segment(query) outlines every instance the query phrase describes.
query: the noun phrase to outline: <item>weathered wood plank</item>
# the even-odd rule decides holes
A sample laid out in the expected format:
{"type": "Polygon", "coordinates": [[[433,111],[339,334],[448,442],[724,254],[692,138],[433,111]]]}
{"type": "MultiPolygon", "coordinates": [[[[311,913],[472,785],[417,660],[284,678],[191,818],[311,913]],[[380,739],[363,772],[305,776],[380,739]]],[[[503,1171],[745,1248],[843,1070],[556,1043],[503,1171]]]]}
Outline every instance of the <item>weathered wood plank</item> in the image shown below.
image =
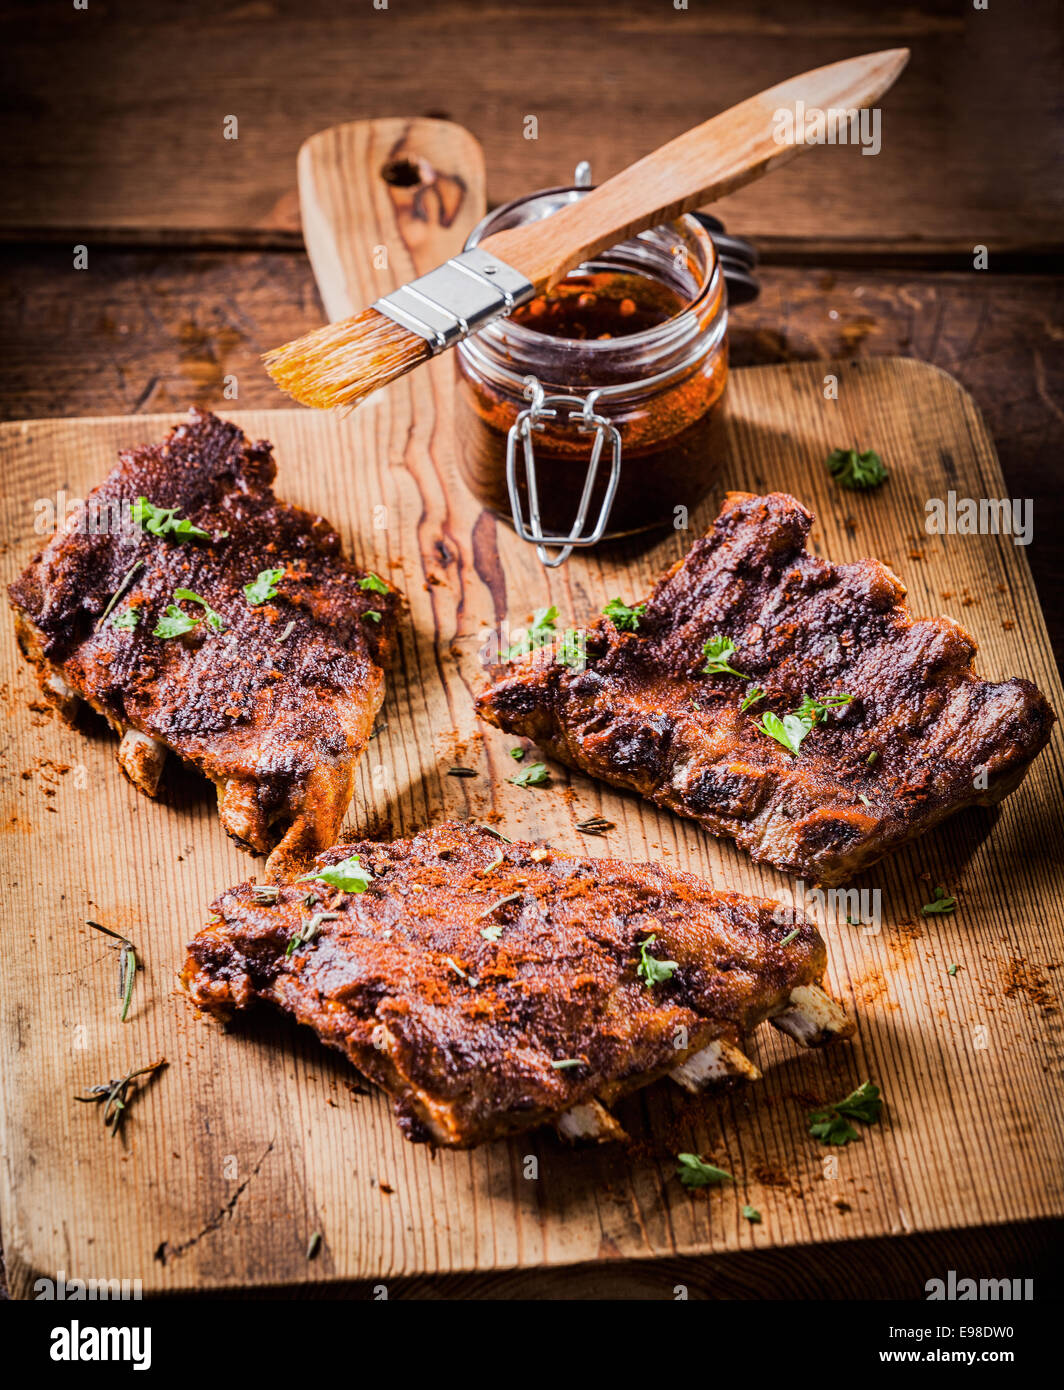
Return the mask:
{"type": "MultiPolygon", "coordinates": [[[[855,1046],[802,1057],[775,1036],[756,1039],[765,1079],[744,1092],[691,1103],[658,1086],[618,1107],[637,1143],[631,1151],[570,1152],[546,1134],[437,1158],[400,1140],[381,1096],[352,1096],[345,1065],[272,1018],[225,1037],[194,1019],[169,982],[209,897],[250,868],[218,830],[212,805],[192,777],[177,777],[161,807],[138,798],[116,773],[110,739],[76,734],[28,709],[32,683],[8,641],[0,646],[9,701],[3,848],[9,881],[3,950],[5,1116],[4,1233],[16,1294],[37,1270],[129,1275],[161,1289],[370,1278],[749,1250],[1059,1217],[1064,1135],[1044,1089],[1061,1068],[1061,1018],[1052,973],[1061,960],[1061,760],[1059,735],[1000,813],[967,812],[868,877],[883,892],[884,933],[873,937],[842,924],[828,929],[832,984],[861,1022],[855,1046]],[[805,1111],[870,1074],[886,1088],[888,1119],[839,1156],[835,1177],[806,1129],[805,1111]],[[128,1151],[105,1135],[94,1112],[70,1100],[80,1086],[162,1053],[172,1063],[130,1114],[128,1151]],[[88,916],[133,933],[148,963],[130,1023],[118,1024],[111,954],[79,923],[88,916]],[[735,1187],[692,1197],[670,1175],[678,1148],[710,1154],[737,1176],[735,1187]],[[938,881],[960,896],[957,917],[923,921],[918,908],[938,881]],[[311,1231],[324,1232],[323,1253],[309,1266],[303,1255],[311,1231]],[[740,1219],[743,1200],[765,1213],[761,1227],[740,1219]],[[528,1155],[538,1159],[538,1179],[523,1176],[528,1155]]],[[[557,769],[554,789],[527,793],[509,784],[508,739],[476,729],[468,695],[483,679],[477,651],[499,603],[514,622],[549,599],[578,621],[612,593],[634,594],[686,544],[684,536],[578,559],[547,579],[517,538],[475,509],[457,481],[449,445],[447,384],[437,363],[341,421],[292,411],[245,414],[245,427],[277,443],[283,495],[331,515],[361,562],[393,576],[409,594],[411,613],[378,736],[363,767],[349,828],[406,832],[449,815],[498,816],[501,828],[587,852],[665,859],[747,892],[785,893],[789,882],[678,820],[557,769]],[[597,811],[618,825],[606,841],[585,842],[573,824],[597,811]],[[407,433],[414,390],[437,425],[430,440],[407,433]],[[476,781],[444,777],[459,744],[476,781]],[[389,508],[386,531],[368,523],[378,502],[389,508]]],[[[975,497],[1002,493],[995,457],[971,405],[948,378],[908,361],[842,365],[839,404],[822,399],[822,363],[738,372],[731,381],[729,442],[718,486],[788,486],[818,511],[817,546],[835,560],[875,553],[898,568],[919,612],[953,608],[978,638],[986,675],[1030,674],[1060,706],[1061,693],[1022,553],[1006,537],[920,537],[923,502],[960,480],[975,497]],[[875,440],[894,472],[875,498],[837,494],[820,461],[840,436],[875,440]]],[[[4,466],[12,497],[5,576],[32,551],[33,499],[91,485],[121,445],[159,433],[164,417],[40,422],[3,428],[4,466]]]]}
{"type": "Polygon", "coordinates": [[[4,197],[0,235],[48,234],[91,245],[105,238],[299,241],[294,157],[303,139],[334,123],[389,113],[444,114],[468,127],[484,144],[493,202],[566,180],[585,157],[602,178],[705,118],[794,73],[871,49],[911,44],[911,66],[884,104],[882,153],[870,159],[852,147],[817,151],[721,205],[730,224],[770,246],[972,250],[1059,246],[1062,204],[1055,95],[1061,60],[1059,13],[1048,0],[981,10],[944,0],[923,0],[902,10],[769,0],[753,8],[736,0],[708,7],[607,0],[575,7],[559,0],[512,8],[489,0],[403,0],[384,9],[311,0],[255,0],[251,3],[145,0],[135,6],[46,7],[26,0],[6,7],[3,35],[9,60],[8,135],[0,152],[4,197]],[[236,115],[239,139],[223,139],[223,120],[236,115]]]}

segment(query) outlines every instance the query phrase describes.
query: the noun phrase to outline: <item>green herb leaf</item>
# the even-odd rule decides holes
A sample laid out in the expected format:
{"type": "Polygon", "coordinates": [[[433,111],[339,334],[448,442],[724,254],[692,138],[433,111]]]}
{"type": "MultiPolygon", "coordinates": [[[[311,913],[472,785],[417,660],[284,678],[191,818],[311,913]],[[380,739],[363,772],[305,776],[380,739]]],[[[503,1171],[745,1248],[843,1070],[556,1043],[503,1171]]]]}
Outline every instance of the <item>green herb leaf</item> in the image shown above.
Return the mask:
{"type": "Polygon", "coordinates": [[[648,948],[657,941],[656,935],[652,934],[640,943],[640,962],[637,968],[637,974],[651,990],[657,984],[669,981],[678,967],[678,963],[671,960],[661,960],[649,954],[648,948]]]}
{"type": "Polygon", "coordinates": [[[153,635],[165,640],[171,639],[189,632],[199,626],[200,620],[187,614],[176,605],[171,604],[166,607],[164,615],[160,617],[153,631],[153,635]]]}
{"type": "Polygon", "coordinates": [[[255,580],[244,586],[244,594],[250,606],[258,606],[275,597],[278,591],[277,586],[279,582],[284,576],[284,568],[274,568],[260,571],[255,580]]]}
{"type": "Polygon", "coordinates": [[[846,1119],[829,1112],[818,1112],[818,1114],[810,1116],[810,1134],[824,1145],[844,1146],[858,1137],[857,1131],[846,1119]]]}
{"type": "Polygon", "coordinates": [[[869,490],[879,486],[890,476],[878,453],[872,450],[860,452],[854,449],[835,449],[827,456],[826,465],[833,478],[844,488],[851,490],[869,490]]]}
{"type": "Polygon", "coordinates": [[[953,913],[956,908],[956,901],[955,897],[947,895],[946,890],[940,886],[934,889],[933,899],[930,903],[924,904],[921,910],[923,915],[944,915],[953,913]]]}
{"type": "Polygon", "coordinates": [[[562,640],[556,653],[555,660],[559,664],[581,670],[586,667],[586,633],[582,630],[569,628],[565,630],[562,640]]]}
{"type": "Polygon", "coordinates": [[[765,691],[760,687],[755,684],[751,684],[748,688],[740,704],[740,712],[745,712],[755,704],[759,702],[765,698],[765,691]]]}
{"type": "Polygon", "coordinates": [[[798,936],[800,932],[800,928],[796,927],[777,943],[781,946],[786,946],[798,936]]]}
{"type": "Polygon", "coordinates": [[[730,1173],[704,1161],[697,1154],[681,1153],[677,1155],[677,1173],[682,1184],[688,1188],[697,1188],[734,1180],[730,1173]]]}
{"type": "Polygon", "coordinates": [[[854,697],[848,693],[829,696],[822,700],[817,699],[808,695],[804,696],[796,713],[797,717],[815,724],[824,718],[831,708],[843,707],[852,702],[854,697]]]}
{"type": "Polygon", "coordinates": [[[511,758],[519,762],[524,759],[526,752],[525,748],[519,747],[514,747],[509,750],[511,758]]]}
{"type": "Polygon", "coordinates": [[[558,608],[552,605],[548,608],[536,610],[531,625],[517,643],[511,645],[503,655],[503,660],[509,661],[525,655],[548,644],[555,637],[555,627],[558,616],[558,608]]]}
{"type": "Polygon", "coordinates": [[[947,972],[951,977],[956,977],[959,967],[955,962],[948,967],[947,972]]]}
{"type": "Polygon", "coordinates": [[[382,620],[382,614],[377,610],[367,610],[363,615],[363,619],[367,619],[379,624],[382,620]]]}
{"type": "Polygon", "coordinates": [[[702,669],[704,674],[731,674],[742,678],[743,674],[728,664],[728,659],[737,650],[736,645],[730,638],[719,634],[703,643],[703,655],[707,659],[702,669]]]}
{"type": "Polygon", "coordinates": [[[189,520],[177,518],[177,508],[163,508],[157,506],[141,495],[131,506],[133,524],[146,530],[151,534],[158,537],[173,535],[179,540],[189,538],[210,539],[210,535],[207,531],[195,526],[189,520]]]}
{"type": "Polygon", "coordinates": [[[761,732],[777,741],[797,757],[802,740],[811,732],[813,722],[796,715],[787,714],[782,721],[776,714],[769,712],[762,716],[761,720],[756,726],[761,732]]]}
{"type": "Polygon", "coordinates": [[[131,606],[110,619],[109,626],[122,630],[131,630],[136,628],[139,622],[140,614],[138,609],[131,606]]]}
{"type": "Polygon", "coordinates": [[[614,598],[607,603],[602,612],[614,625],[618,630],[636,632],[639,627],[639,619],[646,611],[646,603],[637,604],[633,607],[627,607],[620,598],[614,598]]]}
{"type": "Polygon", "coordinates": [[[364,578],[359,581],[359,586],[363,591],[367,591],[385,594],[390,592],[389,587],[379,576],[370,571],[364,578]]]}
{"type": "MultiPolygon", "coordinates": [[[[159,619],[153,635],[165,639],[176,637],[194,629],[202,621],[185,613],[175,604],[169,604],[166,609],[164,616],[159,619]]],[[[220,615],[202,598],[186,588],[177,588],[174,594],[175,599],[200,604],[204,610],[204,616],[209,626],[216,632],[222,631],[224,623],[220,615]]]]}
{"type": "Polygon", "coordinates": [[[338,863],[314,870],[299,877],[298,881],[320,881],[346,892],[360,893],[365,891],[374,876],[369,869],[361,865],[359,855],[355,854],[338,863]]]}
{"type": "Polygon", "coordinates": [[[760,1224],[762,1220],[761,1212],[749,1205],[745,1205],[742,1210],[742,1217],[753,1224],[760,1224]]]}
{"type": "Polygon", "coordinates": [[[548,784],[550,777],[549,771],[545,764],[538,762],[526,767],[509,780],[512,784],[525,788],[536,786],[540,786],[548,784]]]}
{"type": "Polygon", "coordinates": [[[868,1080],[840,1102],[809,1115],[811,1135],[823,1144],[840,1146],[847,1144],[858,1137],[857,1132],[848,1121],[854,1119],[866,1125],[878,1121],[881,1115],[883,1102],[879,1088],[868,1080]]]}

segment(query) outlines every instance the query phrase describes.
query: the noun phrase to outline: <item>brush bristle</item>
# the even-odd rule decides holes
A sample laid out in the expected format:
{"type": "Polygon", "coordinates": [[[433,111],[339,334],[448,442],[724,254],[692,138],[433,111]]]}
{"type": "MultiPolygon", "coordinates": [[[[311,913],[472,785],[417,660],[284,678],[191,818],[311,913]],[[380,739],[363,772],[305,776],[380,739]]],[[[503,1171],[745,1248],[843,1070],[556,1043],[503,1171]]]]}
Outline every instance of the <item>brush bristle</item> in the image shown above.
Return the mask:
{"type": "Polygon", "coordinates": [[[432,355],[428,342],[371,307],[354,317],[327,325],[267,353],[262,357],[270,376],[287,394],[303,405],[321,409],[355,406],[374,391],[399,377],[432,355]]]}

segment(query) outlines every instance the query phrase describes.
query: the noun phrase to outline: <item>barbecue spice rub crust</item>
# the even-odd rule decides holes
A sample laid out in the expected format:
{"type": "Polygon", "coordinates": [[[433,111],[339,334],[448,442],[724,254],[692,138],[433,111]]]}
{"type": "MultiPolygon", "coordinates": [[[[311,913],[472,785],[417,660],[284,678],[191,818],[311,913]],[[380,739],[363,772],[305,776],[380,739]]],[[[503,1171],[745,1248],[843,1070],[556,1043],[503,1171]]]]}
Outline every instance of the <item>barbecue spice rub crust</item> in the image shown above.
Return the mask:
{"type": "Polygon", "coordinates": [[[210,924],[192,941],[182,978],[196,1004],[222,1019],[265,999],[314,1029],[323,1042],[345,1053],[358,1070],[393,1096],[401,1130],[411,1139],[462,1148],[552,1121],[569,1137],[617,1138],[621,1132],[602,1105],[667,1073],[692,1091],[718,1076],[758,1073],[735,1049],[745,1033],[769,1018],[808,1046],[853,1031],[838,1006],[817,988],[825,970],[825,947],[815,928],[771,902],[718,892],[691,875],[650,864],[575,858],[526,843],[507,843],[476,825],[448,823],[404,841],[338,845],[317,858],[316,869],[356,856],[372,876],[363,892],[343,892],[320,881],[291,881],[274,890],[245,883],[221,895],[212,906],[210,924]],[[645,953],[676,966],[667,979],[647,984],[642,943],[654,937],[645,953]]]}
{"type": "Polygon", "coordinates": [[[90,494],[75,527],[57,533],[9,590],[21,647],[37,669],[45,695],[70,718],[84,699],[123,735],[118,761],[138,788],[154,796],[168,748],[216,782],[222,826],[244,847],[263,854],[276,845],[266,871],[274,874],[335,842],[352,793],[354,773],[381,703],[400,599],[393,587],[358,570],[341,555],[339,536],[323,518],[277,501],[271,488],[276,470],[268,442],[250,443],[236,426],[194,409],[163,443],[124,451],[112,473],[90,494]],[[168,521],[149,511],[144,525],[132,524],[132,509],[142,496],[155,508],[174,509],[168,521]],[[153,634],[170,609],[169,630],[188,628],[168,637],[153,634]],[[244,593],[267,570],[267,581],[244,593]]]}
{"type": "Polygon", "coordinates": [[[950,618],[912,620],[901,583],[887,567],[871,559],[837,566],[804,550],[813,516],[790,495],[732,493],[708,534],[653,589],[633,633],[602,617],[588,629],[586,670],[554,662],[546,649],[514,664],[477,702],[480,715],[505,731],[530,738],[560,761],[697,821],[713,835],[731,838],[754,858],[826,886],[838,884],[965,805],[995,803],[1015,788],[1049,737],[1055,716],[1036,686],[1020,678],[994,684],[974,676],[974,640],[950,618]],[[764,714],[794,714],[807,694],[822,702],[848,694],[853,700],[823,710],[795,755],[757,727],[764,714]],[[741,674],[705,674],[704,644],[720,634],[736,644],[725,662],[741,674]],[[744,711],[739,704],[758,692],[764,694],[744,711]]]}

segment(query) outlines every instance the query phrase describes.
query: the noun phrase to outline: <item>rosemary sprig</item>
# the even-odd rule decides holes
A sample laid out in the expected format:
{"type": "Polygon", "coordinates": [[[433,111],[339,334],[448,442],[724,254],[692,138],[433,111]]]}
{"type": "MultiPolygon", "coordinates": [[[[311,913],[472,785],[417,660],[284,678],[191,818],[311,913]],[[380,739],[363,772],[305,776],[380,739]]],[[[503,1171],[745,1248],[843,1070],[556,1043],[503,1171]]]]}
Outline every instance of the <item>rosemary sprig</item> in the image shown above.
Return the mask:
{"type": "Polygon", "coordinates": [[[132,1098],[131,1086],[135,1095],[138,1089],[134,1084],[138,1077],[154,1074],[169,1064],[164,1057],[146,1066],[132,1070],[123,1077],[89,1087],[85,1094],[74,1096],[75,1100],[87,1103],[103,1103],[103,1121],[113,1137],[119,1130],[132,1098]]]}
{"type": "Polygon", "coordinates": [[[576,829],[581,833],[594,836],[603,836],[610,830],[615,828],[615,824],[598,815],[588,818],[576,824],[576,829]]]}
{"type": "Polygon", "coordinates": [[[86,925],[120,942],[119,996],[123,1002],[119,1021],[126,1021],[132,997],[135,977],[139,965],[133,943],[122,935],[90,919],[86,919],[86,925]]]}
{"type": "Polygon", "coordinates": [[[138,559],[131,566],[124,576],[101,615],[96,624],[96,631],[100,628],[126,590],[138,569],[142,567],[144,563],[143,559],[138,559]]]}
{"type": "Polygon", "coordinates": [[[272,906],[277,904],[279,896],[279,889],[276,885],[262,884],[252,886],[251,895],[253,905],[260,906],[272,906]]]}
{"type": "Polygon", "coordinates": [[[513,901],[520,899],[523,895],[519,892],[515,892],[499,899],[479,914],[475,920],[480,920],[492,914],[500,907],[513,901]]]}

